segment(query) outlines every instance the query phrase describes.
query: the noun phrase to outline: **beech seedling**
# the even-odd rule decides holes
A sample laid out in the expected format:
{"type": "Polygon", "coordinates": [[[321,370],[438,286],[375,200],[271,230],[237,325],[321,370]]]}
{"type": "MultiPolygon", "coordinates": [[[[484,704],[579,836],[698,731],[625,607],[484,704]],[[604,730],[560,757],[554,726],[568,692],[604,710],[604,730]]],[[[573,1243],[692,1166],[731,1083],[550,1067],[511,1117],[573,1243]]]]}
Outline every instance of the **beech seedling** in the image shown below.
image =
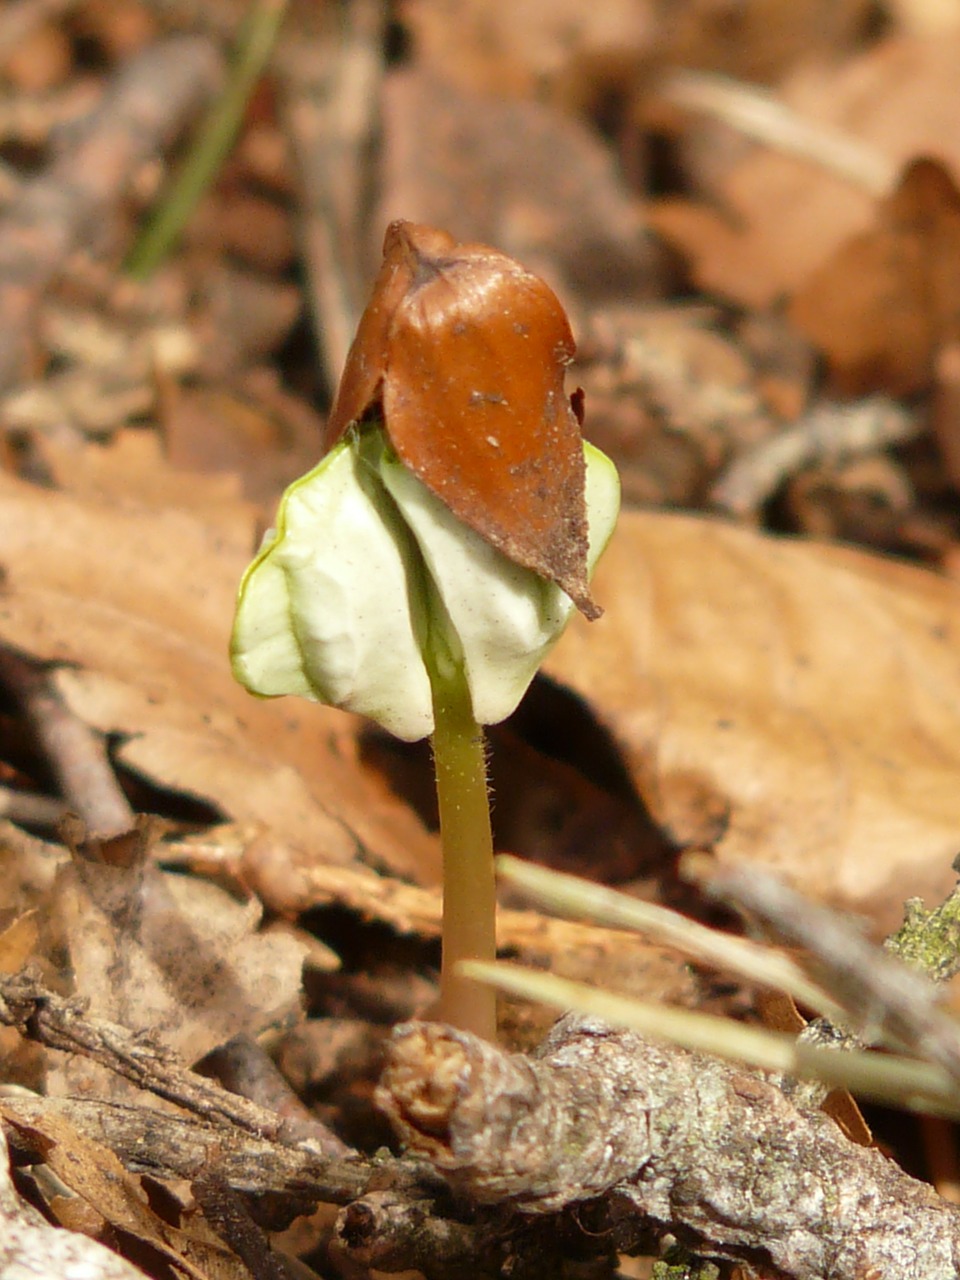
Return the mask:
{"type": "Polygon", "coordinates": [[[286,490],[275,524],[241,583],[231,645],[234,676],[252,692],[265,696],[297,694],[368,716],[408,742],[432,735],[443,847],[444,895],[441,1017],[491,1039],[495,1032],[494,993],[456,971],[459,960],[495,957],[495,885],[482,726],[510,716],[576,607],[591,620],[601,613],[589,594],[589,575],[615,527],[620,485],[611,461],[581,438],[578,406],[564,390],[564,371],[575,349],[564,309],[545,283],[508,257],[483,245],[460,245],[444,232],[396,221],[386,233],[383,264],[351,349],[327,427],[320,464],[286,490]]]}

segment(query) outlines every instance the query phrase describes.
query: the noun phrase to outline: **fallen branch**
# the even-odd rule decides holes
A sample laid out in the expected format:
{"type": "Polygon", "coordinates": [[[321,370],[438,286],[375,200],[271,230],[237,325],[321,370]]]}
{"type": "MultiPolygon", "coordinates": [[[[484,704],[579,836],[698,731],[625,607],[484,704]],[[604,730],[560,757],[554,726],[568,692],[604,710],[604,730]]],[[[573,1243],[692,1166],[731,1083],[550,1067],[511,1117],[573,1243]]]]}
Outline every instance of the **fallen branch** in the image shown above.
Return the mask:
{"type": "MultiPolygon", "coordinates": [[[[229,1190],[268,1196],[268,1212],[284,1217],[278,1196],[285,1201],[287,1221],[321,1203],[348,1206],[370,1194],[388,1193],[409,1217],[414,1207],[445,1193],[432,1168],[417,1160],[330,1154],[323,1142],[297,1143],[286,1141],[287,1127],[283,1116],[247,1100],[190,1070],[169,1050],[116,1024],[85,1016],[83,1001],[58,997],[25,973],[12,977],[0,976],[0,1024],[17,1027],[23,1035],[48,1047],[85,1056],[198,1117],[100,1099],[17,1097],[0,1099],[0,1115],[16,1130],[8,1135],[20,1146],[23,1128],[42,1134],[46,1118],[64,1116],[80,1133],[114,1152],[128,1170],[163,1179],[214,1176],[229,1190]]],[[[449,1237],[455,1228],[436,1212],[437,1233],[449,1237]]],[[[362,1208],[352,1221],[363,1219],[362,1208]]]]}
{"type": "Polygon", "coordinates": [[[873,1149],[856,1146],[823,1113],[801,1111],[773,1084],[758,1075],[698,1054],[665,1047],[597,1022],[567,1018],[557,1025],[536,1057],[507,1054],[488,1043],[438,1024],[405,1024],[396,1030],[377,1100],[412,1153],[428,1158],[459,1192],[483,1203],[510,1201],[529,1214],[551,1213],[571,1203],[607,1194],[611,1227],[627,1240],[649,1221],[716,1257],[766,1262],[793,1280],[862,1280],[866,1276],[919,1280],[954,1280],[960,1272],[960,1212],[873,1149]]]}

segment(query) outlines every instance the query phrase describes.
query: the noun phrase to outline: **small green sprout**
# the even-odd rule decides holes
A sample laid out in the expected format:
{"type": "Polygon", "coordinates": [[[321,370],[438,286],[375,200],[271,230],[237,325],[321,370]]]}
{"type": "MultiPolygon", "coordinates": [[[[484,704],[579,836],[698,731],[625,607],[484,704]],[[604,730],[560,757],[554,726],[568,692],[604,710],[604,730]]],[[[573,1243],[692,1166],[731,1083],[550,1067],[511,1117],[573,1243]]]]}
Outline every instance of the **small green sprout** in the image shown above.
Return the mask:
{"type": "Polygon", "coordinates": [[[599,613],[589,596],[588,579],[615,526],[620,484],[610,460],[580,438],[578,422],[562,390],[562,370],[573,347],[562,311],[548,287],[509,259],[481,246],[457,246],[444,234],[400,223],[388,230],[384,266],[354,343],[328,429],[327,454],[282,499],[277,521],[241,583],[231,646],[234,675],[247,689],[262,696],[299,695],[368,716],[400,739],[414,741],[432,734],[444,858],[444,900],[441,1017],[489,1039],[495,1035],[495,995],[489,987],[459,975],[459,961],[495,959],[495,884],[482,726],[509,717],[577,606],[591,618],[599,613]]]}

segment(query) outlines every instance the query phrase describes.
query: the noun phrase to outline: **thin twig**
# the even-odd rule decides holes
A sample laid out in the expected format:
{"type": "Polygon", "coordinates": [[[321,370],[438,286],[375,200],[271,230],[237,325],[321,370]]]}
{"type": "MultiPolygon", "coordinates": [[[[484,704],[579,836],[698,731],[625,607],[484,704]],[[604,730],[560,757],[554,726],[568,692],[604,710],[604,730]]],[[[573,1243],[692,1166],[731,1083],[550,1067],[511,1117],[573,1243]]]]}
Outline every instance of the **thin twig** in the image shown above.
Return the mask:
{"type": "Polygon", "coordinates": [[[226,1088],[275,1113],[282,1121],[281,1137],[288,1142],[308,1141],[326,1156],[345,1156],[350,1148],[313,1114],[297,1096],[264,1049],[250,1035],[238,1034],[206,1056],[200,1065],[206,1074],[215,1076],[226,1088]]]}
{"type": "Polygon", "coordinates": [[[755,513],[790,476],[818,461],[843,459],[908,441],[920,434],[922,427],[917,415],[886,396],[872,396],[849,404],[820,403],[794,424],[735,458],[713,485],[708,498],[713,505],[742,517],[755,513]]]}
{"type": "Polygon", "coordinates": [[[148,1036],[135,1034],[113,1022],[85,1016],[85,1004],[82,1000],[62,998],[47,990],[27,972],[12,977],[0,975],[0,1024],[15,1027],[26,1037],[48,1047],[82,1055],[105,1066],[132,1083],[209,1120],[234,1126],[257,1136],[276,1137],[282,1128],[281,1117],[224,1089],[189,1070],[176,1055],[148,1036]]]}
{"type": "MultiPolygon", "coordinates": [[[[353,1202],[341,1211],[336,1226],[336,1239],[341,1251],[352,1262],[379,1272],[418,1271],[429,1277],[442,1277],[446,1280],[463,1277],[473,1280],[488,1273],[480,1234],[474,1225],[450,1220],[438,1212],[434,1201],[424,1197],[412,1197],[396,1191],[377,1189],[353,1202]]],[[[538,1273],[541,1277],[552,1273],[545,1265],[538,1273]]],[[[512,1265],[509,1274],[517,1276],[517,1267],[512,1265]]],[[[503,1275],[502,1267],[496,1267],[493,1274],[503,1275]]]]}
{"type": "Polygon", "coordinates": [[[25,792],[6,786],[0,785],[0,816],[13,822],[29,826],[53,829],[66,813],[68,806],[61,800],[33,792],[25,792]]]}
{"type": "Polygon", "coordinates": [[[826,123],[803,117],[768,90],[715,73],[699,71],[679,71],[671,74],[658,91],[667,101],[687,109],[701,112],[721,121],[752,139],[784,152],[811,161],[878,196],[887,195],[896,179],[897,166],[889,157],[851,134],[826,123]]]}
{"type": "Polygon", "coordinates": [[[225,1181],[219,1173],[206,1169],[192,1183],[191,1190],[207,1222],[246,1268],[250,1275],[260,1280],[294,1280],[294,1270],[287,1267],[285,1259],[273,1251],[264,1232],[253,1219],[244,1201],[225,1181]]]}
{"type": "Polygon", "coordinates": [[[99,837],[110,837],[130,830],[134,824],[134,814],[118,782],[107,753],[104,739],[70,711],[61,698],[50,673],[7,649],[0,648],[0,680],[16,697],[53,771],[67,805],[78,813],[89,831],[99,837]]]}

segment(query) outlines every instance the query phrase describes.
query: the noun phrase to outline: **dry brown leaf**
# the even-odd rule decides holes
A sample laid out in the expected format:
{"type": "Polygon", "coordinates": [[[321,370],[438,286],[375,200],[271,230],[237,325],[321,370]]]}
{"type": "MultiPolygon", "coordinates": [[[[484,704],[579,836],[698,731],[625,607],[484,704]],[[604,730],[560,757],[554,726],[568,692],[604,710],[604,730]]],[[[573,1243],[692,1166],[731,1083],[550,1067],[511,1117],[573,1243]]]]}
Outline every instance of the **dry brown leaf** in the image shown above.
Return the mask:
{"type": "Polygon", "coordinates": [[[49,892],[66,855],[62,845],[44,841],[30,834],[7,819],[0,818],[0,880],[4,887],[4,909],[15,916],[28,914],[35,909],[40,898],[49,892]]]}
{"type": "Polygon", "coordinates": [[[162,430],[126,428],[104,442],[94,442],[71,432],[35,434],[31,447],[57,487],[79,497],[127,507],[173,508],[192,511],[208,525],[216,525],[238,545],[249,546],[251,528],[260,513],[260,501],[271,512],[282,489],[316,462],[323,424],[318,414],[279,386],[267,370],[253,370],[236,393],[196,386],[171,386],[163,404],[162,430]]]}
{"type": "Polygon", "coordinates": [[[933,160],[921,159],[910,163],[894,193],[878,207],[875,225],[841,246],[825,265],[813,273],[791,302],[790,318],[826,355],[834,389],[850,396],[877,389],[896,395],[910,395],[930,385],[937,348],[960,337],[960,192],[946,170],[933,160]]]}
{"type": "Polygon", "coordinates": [[[679,844],[713,844],[721,861],[761,862],[820,900],[870,913],[880,934],[899,923],[903,899],[918,894],[938,901],[956,880],[950,866],[960,844],[960,652],[960,592],[955,585],[919,569],[834,546],[785,541],[709,520],[658,513],[626,513],[598,570],[594,591],[607,613],[594,627],[573,623],[544,669],[583,697],[615,738],[654,817],[679,844]]]}
{"type": "Polygon", "coordinates": [[[39,924],[36,910],[28,910],[18,916],[0,932],[0,973],[7,974],[16,973],[28,960],[35,950],[39,935],[39,924]]]}
{"type": "MultiPolygon", "coordinates": [[[[756,996],[756,1007],[763,1025],[769,1029],[797,1036],[809,1025],[809,1021],[800,1012],[793,998],[782,992],[771,990],[760,990],[756,996]]],[[[836,1090],[827,1095],[823,1103],[823,1108],[837,1123],[850,1140],[868,1148],[876,1145],[873,1135],[856,1101],[847,1090],[836,1090]]]]}
{"type": "Polygon", "coordinates": [[[855,40],[861,39],[869,7],[867,0],[836,0],[826,5],[819,0],[739,0],[734,4],[705,0],[660,0],[660,15],[666,48],[662,57],[667,64],[711,69],[753,81],[773,80],[799,61],[833,60],[855,40]]]}
{"type": "Polygon", "coordinates": [[[240,477],[233,473],[197,474],[197,469],[168,465],[161,440],[155,430],[122,429],[108,442],[95,443],[73,436],[43,436],[36,438],[35,450],[57,487],[95,505],[130,509],[136,514],[144,508],[172,508],[194,512],[210,529],[216,528],[223,538],[239,548],[246,545],[257,513],[253,503],[242,500],[240,477]]]}
{"type": "Polygon", "coordinates": [[[0,602],[0,640],[45,661],[63,663],[56,679],[73,712],[103,732],[123,735],[117,758],[160,786],[208,801],[232,819],[264,825],[314,859],[346,864],[361,854],[412,878],[430,882],[440,878],[437,846],[407,809],[358,767],[350,716],[299,700],[259,701],[246,694],[232,679],[226,653],[237,587],[252,548],[195,515],[173,510],[151,511],[131,503],[120,510],[40,488],[0,474],[0,520],[4,533],[0,558],[5,575],[0,602]]]}
{"type": "MultiPolygon", "coordinates": [[[[190,1063],[220,1044],[238,1033],[257,1034],[269,1024],[299,1015],[302,970],[307,948],[287,932],[258,932],[263,910],[255,898],[241,903],[216,884],[160,871],[150,859],[149,828],[133,842],[132,856],[120,863],[99,861],[94,850],[77,850],[59,874],[46,908],[48,927],[67,959],[75,990],[87,1000],[91,1014],[136,1031],[149,1032],[190,1063]]],[[[49,1092],[78,1092],[77,1079],[89,1080],[88,1064],[78,1058],[59,1063],[49,1092]]],[[[113,1096],[109,1086],[100,1092],[113,1096]]]]}
{"type": "Polygon", "coordinates": [[[212,480],[222,484],[226,476],[239,480],[245,495],[262,502],[271,513],[278,496],[289,483],[314,465],[319,454],[323,421],[304,404],[270,384],[269,373],[251,375],[242,391],[234,394],[221,388],[177,387],[167,399],[162,424],[165,455],[170,464],[167,474],[195,473],[199,488],[212,480]],[[250,385],[259,382],[252,395],[247,393],[250,385]]]}
{"type": "MultiPolygon", "coordinates": [[[[801,285],[844,242],[871,225],[875,201],[866,189],[814,162],[780,153],[768,146],[754,146],[726,171],[710,193],[710,204],[721,210],[674,201],[650,212],[651,223],[687,252],[699,285],[754,306],[765,306],[801,285]]],[[[934,155],[955,171],[960,171],[960,138],[953,124],[960,112],[960,30],[929,37],[890,36],[839,67],[834,64],[806,65],[780,88],[781,99],[807,121],[838,128],[888,157],[892,171],[920,155],[934,155]]]]}
{"type": "Polygon", "coordinates": [[[430,4],[407,4],[404,16],[413,34],[417,62],[473,88],[518,96],[548,98],[576,107],[634,90],[645,69],[658,65],[707,67],[755,80],[776,77],[800,58],[834,57],[861,35],[870,0],[791,0],[741,0],[724,4],[714,0],[606,0],[600,5],[578,0],[450,0],[430,4]]]}
{"type": "Polygon", "coordinates": [[[130,1252],[137,1256],[136,1241],[156,1253],[173,1275],[196,1280],[249,1280],[250,1273],[233,1253],[210,1230],[199,1216],[192,1217],[185,1231],[172,1226],[152,1211],[136,1176],[127,1172],[114,1152],[80,1133],[69,1121],[51,1109],[41,1120],[29,1124],[17,1117],[15,1108],[6,1109],[0,1100],[0,1113],[18,1134],[23,1144],[36,1151],[36,1163],[46,1165],[77,1199],[51,1196],[48,1205],[50,1212],[66,1226],[98,1227],[108,1236],[127,1242],[130,1252]]]}
{"type": "Polygon", "coordinates": [[[5,1136],[0,1131],[0,1235],[2,1239],[4,1276],[87,1277],[91,1280],[145,1280],[142,1271],[95,1241],[51,1224],[35,1207],[20,1195],[13,1182],[5,1136]]]}

